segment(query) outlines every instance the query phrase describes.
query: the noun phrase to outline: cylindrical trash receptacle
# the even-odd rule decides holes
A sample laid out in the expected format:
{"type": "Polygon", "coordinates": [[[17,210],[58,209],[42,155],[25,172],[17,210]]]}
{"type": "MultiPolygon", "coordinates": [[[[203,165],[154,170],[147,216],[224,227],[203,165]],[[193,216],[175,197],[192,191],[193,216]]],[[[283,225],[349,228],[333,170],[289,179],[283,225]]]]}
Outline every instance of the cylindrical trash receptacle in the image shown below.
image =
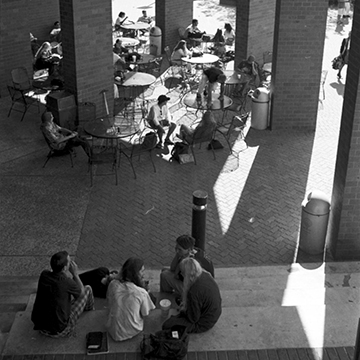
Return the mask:
{"type": "Polygon", "coordinates": [[[253,92],[251,96],[252,100],[251,123],[251,127],[255,129],[262,130],[266,129],[268,126],[269,103],[270,99],[270,90],[264,87],[259,87],[253,92]]]}
{"type": "Polygon", "coordinates": [[[46,101],[47,107],[52,113],[54,117],[54,121],[60,126],[72,130],[74,130],[76,127],[77,108],[74,95],[64,90],[59,91],[55,91],[50,93],[46,96],[46,101]]]}
{"type": "Polygon", "coordinates": [[[150,54],[156,56],[160,56],[161,54],[161,46],[162,36],[162,32],[160,28],[156,26],[155,26],[150,29],[150,54]]]}
{"type": "Polygon", "coordinates": [[[309,193],[302,203],[301,226],[300,233],[299,248],[309,254],[319,254],[323,253],[324,249],[328,223],[330,208],[330,200],[326,194],[318,190],[314,190],[309,193]]]}

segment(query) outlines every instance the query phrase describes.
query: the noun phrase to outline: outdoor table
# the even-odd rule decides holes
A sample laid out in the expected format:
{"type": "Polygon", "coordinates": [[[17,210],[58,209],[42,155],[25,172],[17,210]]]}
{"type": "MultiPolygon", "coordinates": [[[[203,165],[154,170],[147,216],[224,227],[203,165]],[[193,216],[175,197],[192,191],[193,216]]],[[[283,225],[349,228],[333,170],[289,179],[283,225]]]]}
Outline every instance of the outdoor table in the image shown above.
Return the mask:
{"type": "Polygon", "coordinates": [[[125,25],[121,25],[121,29],[122,28],[129,30],[144,30],[149,29],[150,25],[148,23],[142,22],[137,22],[137,23],[125,25]]]}
{"type": "Polygon", "coordinates": [[[202,65],[207,64],[211,64],[216,62],[219,61],[219,57],[215,55],[211,54],[203,54],[202,56],[190,57],[192,58],[187,57],[183,57],[180,59],[184,62],[192,64],[198,64],[202,65]]]}
{"type": "Polygon", "coordinates": [[[122,42],[122,45],[125,47],[131,47],[133,48],[139,45],[140,43],[140,41],[139,40],[135,38],[125,37],[119,37],[118,40],[119,38],[122,42]]]}
{"type": "Polygon", "coordinates": [[[210,106],[211,107],[208,107],[207,102],[207,97],[202,97],[202,98],[201,102],[196,99],[197,93],[195,92],[188,92],[184,97],[182,101],[185,106],[194,109],[203,111],[210,110],[224,110],[232,105],[233,102],[231,98],[225,95],[223,100],[219,100],[219,98],[220,94],[216,93],[212,93],[212,102],[210,106]]]}
{"type": "Polygon", "coordinates": [[[141,58],[136,63],[140,65],[145,64],[149,63],[148,62],[157,58],[157,56],[149,54],[141,54],[141,58]]]}
{"type": "Polygon", "coordinates": [[[125,87],[144,87],[149,86],[155,82],[156,81],[156,77],[150,74],[141,72],[127,72],[129,73],[125,73],[123,82],[115,82],[117,85],[125,87]]]}
{"type": "Polygon", "coordinates": [[[241,74],[238,73],[234,70],[223,70],[223,71],[227,78],[225,82],[225,92],[228,96],[235,87],[236,89],[236,85],[241,83],[241,74]]]}
{"type": "Polygon", "coordinates": [[[135,134],[139,131],[139,126],[135,123],[128,123],[125,119],[117,117],[111,118],[99,119],[95,121],[84,124],[84,129],[86,133],[96,138],[114,140],[117,142],[118,139],[125,138],[131,136],[135,134]]]}

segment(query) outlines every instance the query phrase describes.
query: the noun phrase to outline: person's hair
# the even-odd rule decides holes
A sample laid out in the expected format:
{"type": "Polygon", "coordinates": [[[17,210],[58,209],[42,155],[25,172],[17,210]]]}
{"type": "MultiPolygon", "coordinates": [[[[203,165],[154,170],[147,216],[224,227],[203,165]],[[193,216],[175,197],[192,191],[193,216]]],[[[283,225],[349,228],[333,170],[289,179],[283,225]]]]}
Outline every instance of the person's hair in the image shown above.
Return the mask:
{"type": "Polygon", "coordinates": [[[253,55],[249,55],[247,59],[248,62],[254,62],[255,61],[255,57],[253,55]]]}
{"type": "Polygon", "coordinates": [[[145,10],[143,10],[142,13],[144,16],[147,16],[147,11],[145,10]]]}
{"type": "Polygon", "coordinates": [[[51,267],[54,273],[58,273],[62,271],[63,268],[67,265],[68,261],[68,255],[69,255],[67,251],[60,251],[52,256],[50,262],[51,267]]]}
{"type": "Polygon", "coordinates": [[[200,264],[195,258],[191,257],[186,257],[188,258],[183,259],[180,264],[180,269],[182,274],[184,278],[183,284],[182,305],[183,310],[186,310],[187,306],[187,295],[189,290],[194,283],[201,274],[202,274],[203,270],[200,264]]]}
{"type": "Polygon", "coordinates": [[[60,25],[60,22],[59,21],[55,21],[54,24],[54,26],[60,25]]]}
{"type": "Polygon", "coordinates": [[[41,54],[44,49],[51,49],[51,44],[48,42],[43,42],[43,43],[37,51],[35,55],[35,60],[39,59],[38,58],[41,54]]]}
{"type": "Polygon", "coordinates": [[[182,248],[186,250],[188,249],[192,250],[194,248],[195,244],[195,239],[191,236],[186,234],[180,236],[176,239],[176,243],[182,248]]]}
{"type": "Polygon", "coordinates": [[[41,119],[43,124],[44,124],[51,120],[52,116],[52,113],[49,111],[47,110],[42,114],[41,119]]]}
{"type": "Polygon", "coordinates": [[[120,273],[118,278],[122,282],[129,281],[140,287],[144,287],[143,281],[142,280],[139,275],[140,270],[141,270],[144,265],[144,263],[142,259],[132,257],[128,259],[127,259],[123,265],[120,273]]]}
{"type": "Polygon", "coordinates": [[[118,16],[121,17],[125,16],[125,12],[120,12],[118,16]]]}
{"type": "Polygon", "coordinates": [[[225,23],[225,26],[224,27],[227,32],[231,32],[232,31],[232,27],[230,23],[225,23]]]}
{"type": "Polygon", "coordinates": [[[192,21],[192,25],[198,24],[198,20],[197,19],[193,19],[192,21]]]}
{"type": "Polygon", "coordinates": [[[186,41],[184,40],[180,40],[176,46],[175,45],[174,51],[178,50],[180,49],[185,50],[186,46],[186,41]]]}

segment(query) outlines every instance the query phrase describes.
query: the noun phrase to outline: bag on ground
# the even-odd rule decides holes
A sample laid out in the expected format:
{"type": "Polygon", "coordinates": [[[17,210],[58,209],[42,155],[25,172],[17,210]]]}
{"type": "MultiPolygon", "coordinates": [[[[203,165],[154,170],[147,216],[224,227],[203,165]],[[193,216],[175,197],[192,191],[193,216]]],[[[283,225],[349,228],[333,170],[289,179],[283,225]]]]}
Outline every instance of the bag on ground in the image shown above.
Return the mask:
{"type": "Polygon", "coordinates": [[[174,162],[174,160],[180,163],[180,157],[179,155],[185,154],[189,154],[189,145],[186,144],[182,142],[176,142],[171,152],[171,158],[174,162]]]}
{"type": "Polygon", "coordinates": [[[343,62],[343,59],[341,55],[340,55],[336,57],[332,60],[332,68],[335,70],[339,70],[343,62]]]}

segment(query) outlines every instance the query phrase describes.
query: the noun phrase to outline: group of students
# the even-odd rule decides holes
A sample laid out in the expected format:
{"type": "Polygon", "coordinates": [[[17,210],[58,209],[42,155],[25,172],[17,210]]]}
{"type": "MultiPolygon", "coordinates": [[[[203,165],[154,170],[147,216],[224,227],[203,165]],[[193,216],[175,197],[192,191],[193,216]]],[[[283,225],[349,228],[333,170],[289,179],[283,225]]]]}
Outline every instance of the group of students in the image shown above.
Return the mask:
{"type": "MultiPolygon", "coordinates": [[[[43,334],[55,338],[68,337],[74,334],[76,324],[82,312],[94,310],[94,296],[106,297],[108,301],[108,314],[106,324],[107,331],[115,341],[122,341],[134,337],[144,329],[144,319],[156,306],[157,299],[149,290],[148,281],[145,280],[145,267],[142,259],[132,257],[126,260],[119,272],[111,272],[106,268],[99,268],[79,275],[78,267],[65,250],[52,255],[50,263],[52,270],[44,270],[41,274],[39,279],[36,297],[31,317],[35,330],[39,330],[43,334]]],[[[214,269],[211,262],[200,249],[195,249],[195,239],[188,235],[182,235],[177,238],[175,249],[176,253],[170,267],[162,270],[160,276],[160,292],[175,293],[178,305],[178,314],[170,316],[162,325],[163,329],[169,329],[177,325],[186,326],[189,333],[200,333],[211,329],[217,322],[222,312],[220,291],[214,279],[214,269]]]]}

